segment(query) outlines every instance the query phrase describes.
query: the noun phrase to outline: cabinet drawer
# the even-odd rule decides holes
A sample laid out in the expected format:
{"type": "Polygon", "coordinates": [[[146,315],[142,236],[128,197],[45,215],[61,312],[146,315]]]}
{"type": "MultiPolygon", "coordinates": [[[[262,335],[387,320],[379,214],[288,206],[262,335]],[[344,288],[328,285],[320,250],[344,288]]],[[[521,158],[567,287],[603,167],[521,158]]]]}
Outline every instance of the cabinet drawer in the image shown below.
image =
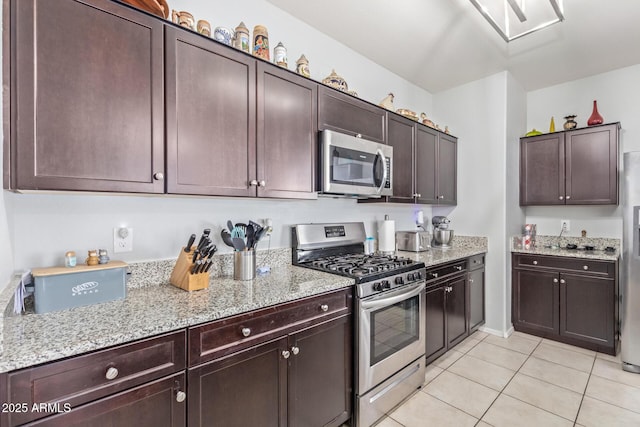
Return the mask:
{"type": "Polygon", "coordinates": [[[430,282],[434,282],[444,278],[467,271],[467,260],[463,259],[456,262],[432,268],[426,270],[426,277],[428,286],[430,282]]]}
{"type": "Polygon", "coordinates": [[[485,264],[485,254],[480,254],[470,257],[468,260],[468,266],[469,270],[474,270],[479,268],[483,268],[485,264]]]}
{"type": "MultiPolygon", "coordinates": [[[[184,330],[178,332],[80,356],[69,359],[19,371],[9,374],[8,382],[9,392],[9,401],[15,403],[28,403],[29,408],[34,404],[55,402],[68,403],[74,408],[82,404],[162,377],[184,369],[186,365],[186,335],[184,330]]],[[[18,424],[47,416],[48,412],[28,412],[11,415],[12,423],[18,424]]]]}
{"type": "Polygon", "coordinates": [[[560,271],[564,271],[579,272],[583,274],[591,274],[615,278],[615,262],[606,261],[590,260],[579,258],[527,255],[516,255],[516,261],[513,265],[517,267],[538,268],[549,268],[560,271]]]}
{"type": "Polygon", "coordinates": [[[305,327],[328,319],[350,313],[352,309],[352,289],[348,289],[312,297],[223,319],[189,329],[189,366],[194,366],[199,364],[266,341],[287,333],[294,329],[305,327]]]}

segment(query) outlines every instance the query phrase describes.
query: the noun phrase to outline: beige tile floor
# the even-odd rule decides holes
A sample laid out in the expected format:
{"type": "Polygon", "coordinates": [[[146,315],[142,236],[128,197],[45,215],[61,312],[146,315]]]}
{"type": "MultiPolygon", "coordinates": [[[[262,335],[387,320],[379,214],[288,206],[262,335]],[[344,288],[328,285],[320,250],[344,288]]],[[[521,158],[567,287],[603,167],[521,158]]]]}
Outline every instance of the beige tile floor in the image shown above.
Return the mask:
{"type": "Polygon", "coordinates": [[[418,427],[431,426],[444,427],[485,426],[532,427],[563,426],[590,427],[640,426],[640,375],[621,371],[619,358],[516,332],[507,339],[478,331],[427,367],[424,387],[391,412],[379,423],[379,427],[418,427]]]}

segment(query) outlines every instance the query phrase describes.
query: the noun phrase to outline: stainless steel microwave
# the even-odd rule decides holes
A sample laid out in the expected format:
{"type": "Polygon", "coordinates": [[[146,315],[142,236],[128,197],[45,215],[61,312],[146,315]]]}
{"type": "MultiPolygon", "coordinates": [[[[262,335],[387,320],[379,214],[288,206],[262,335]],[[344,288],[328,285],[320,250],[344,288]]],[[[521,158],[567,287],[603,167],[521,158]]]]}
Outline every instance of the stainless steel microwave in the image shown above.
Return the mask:
{"type": "Polygon", "coordinates": [[[319,138],[320,148],[320,161],[319,176],[321,193],[366,197],[393,196],[392,176],[393,170],[393,147],[364,139],[332,131],[325,130],[320,132],[319,138]]]}

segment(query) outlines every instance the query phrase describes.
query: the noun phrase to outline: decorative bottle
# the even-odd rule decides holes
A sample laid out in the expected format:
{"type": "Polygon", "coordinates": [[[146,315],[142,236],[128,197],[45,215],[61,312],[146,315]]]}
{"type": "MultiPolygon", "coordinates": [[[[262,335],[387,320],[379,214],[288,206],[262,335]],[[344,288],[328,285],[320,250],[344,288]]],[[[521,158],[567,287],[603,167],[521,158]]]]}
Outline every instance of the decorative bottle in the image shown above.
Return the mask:
{"type": "Polygon", "coordinates": [[[593,102],[593,111],[587,122],[588,127],[589,126],[598,125],[603,123],[603,118],[599,113],[597,107],[597,102],[595,99],[593,102]]]}
{"type": "Polygon", "coordinates": [[[268,32],[265,26],[259,25],[255,25],[253,33],[253,55],[261,58],[268,61],[270,60],[270,50],[268,38],[268,32]]]}

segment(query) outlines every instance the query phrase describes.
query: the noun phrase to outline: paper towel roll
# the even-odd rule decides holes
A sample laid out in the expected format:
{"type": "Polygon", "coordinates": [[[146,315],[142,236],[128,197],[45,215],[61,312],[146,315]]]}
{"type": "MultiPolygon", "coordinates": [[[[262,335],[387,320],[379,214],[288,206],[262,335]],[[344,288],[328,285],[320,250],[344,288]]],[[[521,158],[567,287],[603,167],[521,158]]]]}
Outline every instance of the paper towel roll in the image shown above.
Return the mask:
{"type": "Polygon", "coordinates": [[[395,253],[395,221],[386,219],[383,221],[379,222],[378,231],[378,249],[380,253],[385,254],[395,253]]]}

